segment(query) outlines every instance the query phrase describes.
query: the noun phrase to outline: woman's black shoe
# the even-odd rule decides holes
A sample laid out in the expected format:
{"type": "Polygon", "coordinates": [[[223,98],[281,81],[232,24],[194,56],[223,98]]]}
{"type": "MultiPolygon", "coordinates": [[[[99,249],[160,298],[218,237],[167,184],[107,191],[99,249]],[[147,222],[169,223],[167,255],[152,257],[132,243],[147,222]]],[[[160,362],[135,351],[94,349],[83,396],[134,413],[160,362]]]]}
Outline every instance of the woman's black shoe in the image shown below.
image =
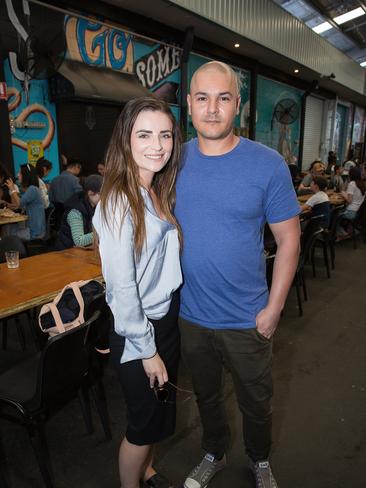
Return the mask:
{"type": "Polygon", "coordinates": [[[174,488],[173,484],[167,479],[165,477],[158,473],[157,473],[151,477],[144,482],[144,486],[152,488],[174,488]]]}

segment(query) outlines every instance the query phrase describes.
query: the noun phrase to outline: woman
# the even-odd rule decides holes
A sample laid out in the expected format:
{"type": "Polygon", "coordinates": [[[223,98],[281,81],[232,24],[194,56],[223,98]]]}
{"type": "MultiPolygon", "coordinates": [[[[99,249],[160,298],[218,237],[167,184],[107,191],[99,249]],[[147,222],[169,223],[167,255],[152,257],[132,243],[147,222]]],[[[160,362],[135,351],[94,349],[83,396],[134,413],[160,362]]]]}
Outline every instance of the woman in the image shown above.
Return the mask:
{"type": "Polygon", "coordinates": [[[84,190],[75,194],[67,200],[64,204],[65,209],[60,227],[56,244],[56,249],[59,250],[70,248],[75,246],[82,247],[90,246],[93,242],[93,237],[92,220],[96,206],[100,199],[100,194],[103,178],[99,175],[89,175],[84,181],[84,190]]]}
{"type": "Polygon", "coordinates": [[[93,222],[99,238],[99,248],[107,289],[106,294],[108,303],[113,313],[115,330],[111,337],[111,353],[126,399],[128,415],[128,423],[126,435],[121,444],[119,455],[119,469],[122,488],[138,488],[140,479],[148,486],[159,488],[172,487],[171,483],[155,471],[152,465],[152,448],[154,444],[173,434],[175,427],[175,390],[179,353],[179,338],[177,326],[178,302],[177,290],[182,281],[179,259],[181,232],[173,213],[175,198],[175,182],[180,154],[180,138],[178,126],[167,104],[161,100],[149,97],[130,101],[125,107],[116,124],[106,157],[106,170],[101,195],[101,201],[96,210],[93,222]]]}
{"type": "Polygon", "coordinates": [[[45,179],[52,169],[52,163],[44,158],[38,159],[35,167],[38,177],[39,187],[44,205],[45,209],[49,207],[50,202],[49,201],[48,188],[46,184],[43,180],[44,177],[45,179]]]}
{"type": "MultiPolygon", "coordinates": [[[[341,214],[343,218],[349,221],[353,221],[356,217],[359,210],[365,198],[366,189],[366,185],[365,181],[361,178],[361,171],[359,167],[352,167],[349,171],[349,175],[350,181],[347,187],[347,191],[342,191],[341,193],[347,203],[345,211],[341,214]]],[[[339,225],[337,230],[337,234],[340,238],[349,236],[349,232],[341,225],[339,225]]]]}
{"type": "Polygon", "coordinates": [[[46,229],[45,214],[43,202],[39,188],[38,177],[34,168],[29,165],[24,164],[19,167],[18,179],[23,191],[21,197],[18,192],[17,187],[11,179],[6,180],[6,184],[9,190],[11,201],[10,208],[15,209],[21,208],[25,210],[28,217],[25,228],[12,224],[13,233],[14,233],[24,240],[37,239],[44,237],[46,229]]]}
{"type": "MultiPolygon", "coordinates": [[[[9,191],[9,189],[6,183],[7,180],[11,180],[12,179],[10,173],[4,165],[0,163],[0,204],[3,206],[8,206],[9,203],[11,203],[11,197],[9,191]]],[[[18,193],[19,193],[19,189],[16,184],[15,186],[14,184],[14,191],[18,193]]]]}

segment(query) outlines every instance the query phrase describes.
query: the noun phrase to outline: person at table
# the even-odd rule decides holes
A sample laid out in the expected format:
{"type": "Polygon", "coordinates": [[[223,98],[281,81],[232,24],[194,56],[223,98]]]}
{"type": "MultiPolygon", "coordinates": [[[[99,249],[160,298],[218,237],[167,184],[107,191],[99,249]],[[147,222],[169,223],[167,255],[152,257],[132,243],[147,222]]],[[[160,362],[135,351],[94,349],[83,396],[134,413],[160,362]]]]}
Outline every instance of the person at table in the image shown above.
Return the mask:
{"type": "Polygon", "coordinates": [[[329,198],[326,192],[327,186],[327,178],[319,176],[315,176],[312,180],[310,187],[313,193],[314,193],[301,207],[302,212],[312,211],[311,212],[312,217],[316,217],[319,216],[319,225],[328,228],[330,220],[330,207],[329,198]]]}
{"type": "MultiPolygon", "coordinates": [[[[3,206],[8,206],[8,204],[11,204],[11,196],[9,192],[9,189],[6,183],[7,180],[12,180],[10,172],[7,169],[4,165],[0,163],[0,204],[3,206]]],[[[18,193],[19,195],[19,189],[18,187],[15,183],[14,186],[13,191],[18,193]]]]}
{"type": "Polygon", "coordinates": [[[49,192],[49,198],[51,203],[59,203],[64,204],[66,200],[76,193],[81,191],[82,187],[79,181],[78,175],[80,174],[82,167],[81,161],[74,159],[68,159],[66,169],[58,176],[54,178],[51,182],[49,192]]]}
{"type": "Polygon", "coordinates": [[[333,175],[334,173],[335,167],[337,164],[337,157],[334,151],[329,151],[328,154],[328,164],[326,170],[326,174],[333,175]]]}
{"type": "Polygon", "coordinates": [[[38,176],[35,170],[31,165],[24,164],[19,167],[18,180],[21,186],[22,192],[21,197],[15,184],[11,179],[6,180],[6,184],[8,188],[12,203],[8,206],[13,209],[24,209],[29,219],[25,223],[9,225],[10,233],[17,235],[24,240],[37,239],[44,237],[46,230],[45,212],[42,197],[39,188],[38,176]]]}
{"type": "Polygon", "coordinates": [[[155,471],[153,464],[153,445],[172,435],[175,429],[175,391],[179,354],[179,335],[177,323],[179,300],[176,290],[181,286],[182,278],[179,261],[181,232],[173,213],[175,197],[175,182],[180,156],[180,140],[179,127],[168,105],[163,100],[148,97],[131,100],[127,103],[117,121],[106,156],[106,172],[101,194],[101,200],[96,209],[93,221],[99,240],[99,249],[106,286],[106,297],[114,317],[114,328],[110,344],[112,359],[127,402],[128,422],[127,430],[119,451],[119,469],[122,488],[138,488],[141,479],[146,487],[167,488],[173,486],[167,479],[155,471]]]}
{"type": "Polygon", "coordinates": [[[312,192],[311,188],[311,184],[313,177],[318,176],[324,176],[325,172],[325,166],[320,160],[316,160],[311,163],[309,170],[309,173],[305,175],[298,188],[297,193],[299,195],[311,194],[312,192]]]}
{"type": "MultiPolygon", "coordinates": [[[[360,167],[352,167],[349,171],[350,182],[348,183],[347,190],[341,192],[342,196],[343,196],[347,203],[346,207],[343,213],[341,214],[346,221],[351,222],[355,219],[359,210],[361,206],[364,201],[366,192],[366,182],[362,179],[360,167]]],[[[349,230],[346,222],[346,229],[343,222],[338,225],[337,232],[338,237],[347,237],[349,234],[349,230]]]]}
{"type": "Polygon", "coordinates": [[[105,164],[103,162],[99,162],[97,165],[97,173],[101,175],[102,176],[104,176],[105,172],[105,164]]]}
{"type": "Polygon", "coordinates": [[[50,204],[49,200],[48,187],[46,183],[42,180],[49,174],[52,169],[52,163],[44,158],[39,158],[36,163],[35,168],[38,176],[39,188],[41,192],[42,198],[44,205],[44,209],[48,208],[50,204]]]}
{"type": "Polygon", "coordinates": [[[58,235],[56,243],[56,249],[59,250],[70,248],[75,246],[82,247],[90,246],[93,242],[93,237],[92,220],[96,206],[100,199],[100,193],[103,180],[102,176],[94,174],[87,177],[84,181],[84,190],[77,193],[67,200],[64,205],[65,209],[58,235]]]}
{"type": "Polygon", "coordinates": [[[331,176],[330,185],[334,190],[334,191],[338,193],[342,191],[344,187],[344,182],[342,176],[342,167],[338,165],[337,164],[334,168],[334,174],[331,176]]]}
{"type": "Polygon", "coordinates": [[[49,190],[49,199],[55,208],[54,218],[55,216],[55,227],[59,229],[64,211],[64,203],[74,194],[83,190],[78,177],[82,168],[81,162],[75,159],[70,158],[66,160],[66,169],[58,176],[54,178],[51,182],[49,190]]]}

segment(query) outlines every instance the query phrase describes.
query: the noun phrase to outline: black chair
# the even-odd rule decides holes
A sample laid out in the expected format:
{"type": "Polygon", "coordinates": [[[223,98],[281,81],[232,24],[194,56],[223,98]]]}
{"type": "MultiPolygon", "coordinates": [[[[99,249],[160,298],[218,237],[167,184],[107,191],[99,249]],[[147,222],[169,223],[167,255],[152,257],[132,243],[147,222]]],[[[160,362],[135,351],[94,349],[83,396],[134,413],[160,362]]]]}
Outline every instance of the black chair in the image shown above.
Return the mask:
{"type": "Polygon", "coordinates": [[[6,262],[5,252],[12,250],[19,251],[19,257],[22,258],[27,257],[28,255],[26,247],[24,241],[15,235],[9,235],[1,238],[0,241],[0,262],[2,263],[6,262]]]}
{"type": "Polygon", "coordinates": [[[355,220],[351,222],[352,236],[353,244],[353,248],[356,249],[357,247],[357,240],[359,233],[362,237],[365,244],[366,242],[366,200],[364,200],[359,209],[356,216],[355,220]]]}
{"type": "Polygon", "coordinates": [[[321,245],[321,247],[325,241],[329,249],[330,253],[331,270],[335,270],[335,244],[337,237],[337,228],[342,218],[341,213],[344,209],[344,205],[340,205],[332,208],[331,211],[329,228],[324,230],[323,234],[319,235],[316,241],[316,245],[321,245]]]}
{"type": "Polygon", "coordinates": [[[53,203],[55,210],[53,224],[53,230],[54,230],[56,234],[60,228],[64,211],[64,207],[63,203],[59,202],[53,202],[53,203]]]}
{"type": "MultiPolygon", "coordinates": [[[[9,235],[1,238],[0,241],[0,263],[6,263],[5,252],[13,250],[15,251],[19,251],[19,255],[20,259],[27,257],[28,253],[24,241],[17,236],[13,235],[9,235]]],[[[23,351],[26,349],[25,333],[20,317],[21,313],[12,316],[13,320],[14,319],[20,344],[23,351]]],[[[7,349],[8,331],[8,324],[10,317],[0,320],[0,324],[2,327],[2,346],[5,351],[7,349]]],[[[29,325],[31,321],[31,316],[29,311],[24,312],[27,316],[29,325]]]]}
{"type": "Polygon", "coordinates": [[[88,393],[91,392],[97,408],[104,430],[107,440],[112,438],[109,422],[109,418],[106,397],[103,383],[104,369],[106,362],[109,358],[109,332],[111,325],[111,312],[105,300],[105,292],[95,296],[93,300],[86,308],[84,314],[85,320],[89,320],[96,312],[98,316],[89,327],[86,337],[86,343],[89,348],[89,360],[90,360],[88,373],[86,380],[88,388],[81,390],[84,397],[85,417],[89,423],[90,432],[93,431],[90,403],[88,393]],[[98,352],[104,349],[104,353],[98,352]]]}
{"type": "Polygon", "coordinates": [[[56,211],[54,207],[49,207],[45,210],[46,230],[45,235],[39,239],[33,239],[26,242],[27,251],[29,255],[36,255],[44,252],[48,252],[52,247],[53,242],[55,237],[55,234],[53,230],[55,218],[55,213],[56,211]]]}
{"type": "MultiPolygon", "coordinates": [[[[87,396],[85,392],[89,382],[88,377],[91,363],[90,356],[90,345],[87,339],[88,330],[93,327],[99,316],[99,312],[95,312],[91,318],[85,324],[53,337],[49,339],[42,352],[36,353],[15,367],[0,376],[0,416],[14,422],[19,423],[27,429],[39,466],[45,485],[50,488],[54,487],[52,470],[44,430],[44,422],[71,400],[78,396],[83,407],[83,414],[87,409],[84,404],[87,396]]],[[[84,417],[88,432],[90,432],[88,419],[84,417]]],[[[110,432],[105,431],[106,437],[110,436],[110,432]]],[[[96,402],[100,398],[96,396],[96,402]]]]}
{"type": "Polygon", "coordinates": [[[301,288],[302,290],[304,302],[308,300],[308,296],[305,275],[305,265],[311,257],[313,248],[314,247],[317,236],[323,232],[323,228],[319,224],[318,217],[306,220],[301,239],[301,250],[297,267],[293,283],[296,289],[297,300],[298,304],[299,314],[301,316],[303,315],[303,311],[301,293],[301,288]]]}

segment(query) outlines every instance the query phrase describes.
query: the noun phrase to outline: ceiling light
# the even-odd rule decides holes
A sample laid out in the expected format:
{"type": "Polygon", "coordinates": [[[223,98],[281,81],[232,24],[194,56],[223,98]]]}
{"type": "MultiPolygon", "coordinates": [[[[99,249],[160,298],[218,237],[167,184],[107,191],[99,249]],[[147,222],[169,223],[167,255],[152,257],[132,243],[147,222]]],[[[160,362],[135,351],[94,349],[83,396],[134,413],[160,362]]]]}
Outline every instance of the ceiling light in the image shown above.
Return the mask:
{"type": "Polygon", "coordinates": [[[234,46],[235,48],[239,48],[240,46],[240,44],[239,43],[235,43],[234,46]]]}
{"type": "Polygon", "coordinates": [[[359,7],[337,17],[333,18],[333,21],[337,23],[339,25],[344,23],[361,16],[366,14],[362,7],[359,7]]]}
{"type": "Polygon", "coordinates": [[[324,22],[316,26],[311,29],[318,34],[320,34],[326,31],[331,29],[332,27],[332,25],[328,22],[324,22]]]}
{"type": "Polygon", "coordinates": [[[294,73],[299,73],[299,69],[294,69],[294,73]]]}
{"type": "Polygon", "coordinates": [[[362,67],[366,67],[366,61],[364,61],[360,63],[361,68],[362,67]]]}

